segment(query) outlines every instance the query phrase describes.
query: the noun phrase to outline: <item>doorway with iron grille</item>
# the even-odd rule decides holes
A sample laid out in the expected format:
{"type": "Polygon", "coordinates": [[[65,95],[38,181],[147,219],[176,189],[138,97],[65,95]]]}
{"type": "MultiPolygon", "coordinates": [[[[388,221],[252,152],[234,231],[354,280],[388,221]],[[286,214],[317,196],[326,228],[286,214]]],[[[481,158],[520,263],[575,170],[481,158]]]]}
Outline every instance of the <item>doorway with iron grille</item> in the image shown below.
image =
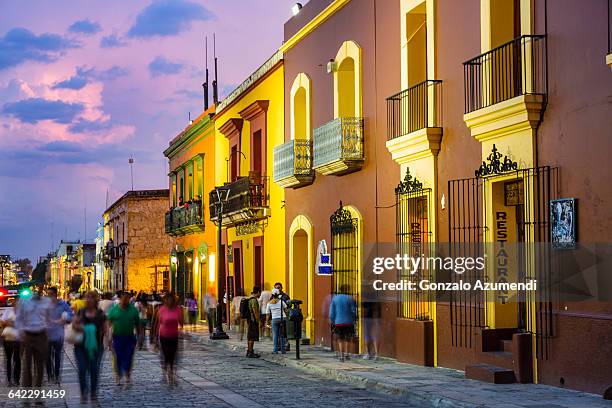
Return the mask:
{"type": "Polygon", "coordinates": [[[453,347],[474,349],[478,364],[466,367],[466,376],[483,380],[488,374],[483,365],[505,369],[505,374],[496,373],[501,382],[533,382],[537,359],[548,358],[550,343],[553,333],[552,255],[548,249],[549,233],[550,201],[558,197],[558,170],[547,166],[528,169],[518,169],[518,164],[506,158],[499,160],[501,156],[493,146],[494,160],[489,164],[483,163],[473,178],[448,181],[448,205],[450,253],[453,257],[466,256],[474,257],[486,256],[485,270],[475,270],[460,276],[453,275],[450,279],[468,281],[473,285],[478,279],[484,282],[526,282],[537,280],[537,290],[500,291],[491,292],[471,291],[451,293],[449,304],[452,342],[453,347]]]}
{"type": "MultiPolygon", "coordinates": [[[[362,252],[361,245],[361,232],[359,231],[361,218],[358,212],[352,207],[344,207],[340,201],[340,206],[330,217],[331,239],[331,261],[332,265],[331,296],[343,293],[352,297],[357,305],[357,319],[355,323],[355,336],[349,348],[349,352],[360,353],[362,338],[361,333],[360,314],[361,294],[361,256],[362,252]]],[[[331,337],[333,349],[336,340],[332,331],[331,337]]]]}

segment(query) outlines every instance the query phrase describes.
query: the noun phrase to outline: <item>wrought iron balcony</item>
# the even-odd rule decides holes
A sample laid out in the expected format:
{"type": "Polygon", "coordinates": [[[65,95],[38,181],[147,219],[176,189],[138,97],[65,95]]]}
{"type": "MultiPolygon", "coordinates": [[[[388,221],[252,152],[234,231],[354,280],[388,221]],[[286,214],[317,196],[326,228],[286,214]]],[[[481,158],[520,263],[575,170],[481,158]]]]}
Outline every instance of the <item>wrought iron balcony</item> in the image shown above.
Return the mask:
{"type": "Polygon", "coordinates": [[[274,182],[283,187],[291,187],[295,188],[310,184],[314,181],[314,172],[312,168],[312,140],[291,140],[274,148],[274,182]]]}
{"type": "Polygon", "coordinates": [[[166,212],[165,217],[165,233],[172,236],[179,236],[191,233],[204,231],[204,221],[201,200],[195,200],[166,212]]]}
{"type": "Polygon", "coordinates": [[[330,175],[340,175],[352,172],[361,169],[364,159],[364,123],[363,118],[349,117],[335,119],[314,130],[313,141],[313,168],[321,174],[330,175]]]}
{"type": "MultiPolygon", "coordinates": [[[[250,172],[248,177],[239,177],[235,182],[227,183],[222,187],[229,190],[228,200],[223,203],[223,213],[222,226],[233,226],[241,223],[259,221],[265,219],[270,216],[269,199],[269,178],[258,173],[254,172],[250,172]]],[[[218,200],[216,190],[210,191],[210,206],[209,204],[210,217],[213,222],[217,222],[218,218],[217,212],[218,208],[216,204],[218,200]]]]}
{"type": "Polygon", "coordinates": [[[541,95],[545,98],[547,94],[547,70],[546,59],[547,51],[545,35],[524,35],[497,47],[464,63],[464,77],[465,113],[469,113],[519,96],[528,94],[541,95]]]}
{"type": "Polygon", "coordinates": [[[402,136],[424,128],[437,128],[442,126],[441,122],[442,102],[441,94],[442,90],[442,81],[438,80],[427,80],[420,83],[387,98],[387,106],[388,140],[402,136]]]}

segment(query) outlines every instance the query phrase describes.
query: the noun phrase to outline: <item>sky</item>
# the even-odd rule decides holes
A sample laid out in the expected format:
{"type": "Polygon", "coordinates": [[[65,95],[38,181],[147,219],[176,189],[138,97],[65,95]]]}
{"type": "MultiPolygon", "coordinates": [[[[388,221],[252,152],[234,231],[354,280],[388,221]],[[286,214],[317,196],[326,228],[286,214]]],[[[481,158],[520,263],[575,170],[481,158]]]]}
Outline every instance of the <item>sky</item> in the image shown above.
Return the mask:
{"type": "Polygon", "coordinates": [[[291,15],[292,0],[82,0],[77,2],[69,0],[0,1],[0,254],[9,254],[14,258],[28,257],[34,260],[56,248],[61,239],[94,241],[96,226],[106,206],[114,201],[131,188],[129,157],[134,156],[134,190],[167,188],[168,164],[162,153],[169,141],[188,124],[188,115],[197,116],[203,109],[202,87],[205,58],[204,37],[208,36],[209,70],[212,66],[212,34],[216,34],[216,51],[219,62],[219,88],[221,96],[226,95],[269,57],[282,44],[283,24],[291,15]]]}

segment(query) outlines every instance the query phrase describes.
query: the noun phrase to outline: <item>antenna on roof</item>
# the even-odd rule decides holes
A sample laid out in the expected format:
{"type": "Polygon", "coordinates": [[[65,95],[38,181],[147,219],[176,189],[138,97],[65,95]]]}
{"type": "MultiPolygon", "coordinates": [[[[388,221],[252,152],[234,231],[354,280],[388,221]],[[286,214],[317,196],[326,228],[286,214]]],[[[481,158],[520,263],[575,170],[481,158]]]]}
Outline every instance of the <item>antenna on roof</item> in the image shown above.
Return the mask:
{"type": "Polygon", "coordinates": [[[204,92],[204,110],[207,110],[209,106],[209,101],[208,97],[209,97],[208,91],[209,85],[209,80],[208,61],[207,40],[207,35],[205,38],[205,82],[202,84],[204,92]]]}
{"type": "Polygon", "coordinates": [[[190,125],[194,123],[193,122],[191,119],[191,115],[189,110],[188,117],[188,121],[190,122],[188,122],[190,125]]]}
{"type": "Polygon", "coordinates": [[[213,88],[213,101],[215,105],[217,105],[219,101],[218,100],[218,88],[217,67],[216,46],[216,38],[214,32],[213,34],[213,45],[214,67],[214,79],[212,84],[213,88]]]}

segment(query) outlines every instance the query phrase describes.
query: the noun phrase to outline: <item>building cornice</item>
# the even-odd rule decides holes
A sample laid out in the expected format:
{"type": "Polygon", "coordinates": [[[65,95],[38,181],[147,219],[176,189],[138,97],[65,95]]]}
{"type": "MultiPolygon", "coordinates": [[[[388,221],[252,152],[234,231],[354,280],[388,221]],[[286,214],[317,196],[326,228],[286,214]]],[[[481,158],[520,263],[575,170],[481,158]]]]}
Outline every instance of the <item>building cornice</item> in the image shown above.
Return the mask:
{"type": "Polygon", "coordinates": [[[180,134],[176,138],[171,141],[169,146],[163,153],[166,158],[171,158],[180,152],[196,137],[202,134],[202,132],[207,130],[214,122],[213,117],[213,113],[208,113],[188,127],[180,134]]]}
{"type": "Polygon", "coordinates": [[[337,12],[350,2],[350,0],[335,0],[296,33],[283,44],[279,49],[280,51],[285,52],[292,48],[337,12]]]}
{"type": "Polygon", "coordinates": [[[266,112],[268,108],[269,104],[269,100],[257,100],[250,105],[246,108],[239,112],[239,115],[245,120],[250,121],[254,119],[259,115],[266,112]]]}
{"type": "Polygon", "coordinates": [[[243,125],[243,118],[229,118],[220,128],[219,126],[219,131],[227,138],[231,137],[235,133],[241,133],[243,125]]]}

